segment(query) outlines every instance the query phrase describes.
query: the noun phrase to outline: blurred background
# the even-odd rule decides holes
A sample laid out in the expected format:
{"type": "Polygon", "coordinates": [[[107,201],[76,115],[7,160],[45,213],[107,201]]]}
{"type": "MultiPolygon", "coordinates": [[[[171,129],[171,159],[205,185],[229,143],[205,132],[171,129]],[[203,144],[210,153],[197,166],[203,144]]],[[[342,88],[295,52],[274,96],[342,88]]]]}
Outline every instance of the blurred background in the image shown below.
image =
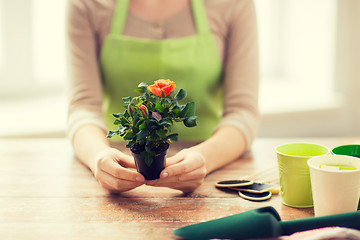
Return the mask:
{"type": "MultiPolygon", "coordinates": [[[[340,136],[360,136],[360,0],[255,0],[258,18],[261,72],[260,96],[261,124],[258,136],[263,137],[317,137],[340,136]]],[[[17,137],[21,136],[36,137],[65,137],[65,129],[67,105],[66,94],[65,19],[66,13],[66,0],[0,0],[0,137],[17,137]]]]}

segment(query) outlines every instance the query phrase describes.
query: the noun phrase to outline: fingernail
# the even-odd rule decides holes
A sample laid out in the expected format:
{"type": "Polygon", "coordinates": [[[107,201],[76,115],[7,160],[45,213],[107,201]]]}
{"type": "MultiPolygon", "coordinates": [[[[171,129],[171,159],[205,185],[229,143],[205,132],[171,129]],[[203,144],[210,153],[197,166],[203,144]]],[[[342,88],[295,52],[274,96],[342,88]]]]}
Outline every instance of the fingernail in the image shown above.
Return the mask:
{"type": "Polygon", "coordinates": [[[169,176],[170,175],[166,172],[164,172],[161,174],[161,178],[165,178],[169,176]]]}
{"type": "Polygon", "coordinates": [[[136,181],[140,182],[144,182],[143,178],[139,176],[137,178],[136,176],[136,181]]]}

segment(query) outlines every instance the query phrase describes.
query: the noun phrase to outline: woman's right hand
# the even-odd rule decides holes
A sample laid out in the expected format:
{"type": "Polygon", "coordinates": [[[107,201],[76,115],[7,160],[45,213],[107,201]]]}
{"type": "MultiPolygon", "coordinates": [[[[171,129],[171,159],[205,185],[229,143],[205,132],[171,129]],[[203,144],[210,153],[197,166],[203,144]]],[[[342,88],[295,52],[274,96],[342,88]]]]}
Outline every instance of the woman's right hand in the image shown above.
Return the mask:
{"type": "Polygon", "coordinates": [[[95,177],[99,182],[101,186],[111,192],[124,192],[135,188],[145,183],[145,180],[142,174],[139,173],[135,170],[136,168],[134,161],[132,157],[114,148],[109,147],[99,153],[96,158],[93,170],[95,177]]]}

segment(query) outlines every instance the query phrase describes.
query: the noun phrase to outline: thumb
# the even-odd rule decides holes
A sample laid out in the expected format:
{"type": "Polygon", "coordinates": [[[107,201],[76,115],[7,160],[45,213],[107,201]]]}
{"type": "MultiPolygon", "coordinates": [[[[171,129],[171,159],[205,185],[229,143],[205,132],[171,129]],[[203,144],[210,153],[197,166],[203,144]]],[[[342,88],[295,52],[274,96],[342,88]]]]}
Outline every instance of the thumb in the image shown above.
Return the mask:
{"type": "Polygon", "coordinates": [[[175,155],[171,157],[166,159],[166,167],[176,164],[184,160],[184,155],[180,152],[175,155]]]}
{"type": "Polygon", "coordinates": [[[135,162],[133,157],[118,150],[117,150],[115,159],[120,165],[126,168],[136,168],[135,162]]]}

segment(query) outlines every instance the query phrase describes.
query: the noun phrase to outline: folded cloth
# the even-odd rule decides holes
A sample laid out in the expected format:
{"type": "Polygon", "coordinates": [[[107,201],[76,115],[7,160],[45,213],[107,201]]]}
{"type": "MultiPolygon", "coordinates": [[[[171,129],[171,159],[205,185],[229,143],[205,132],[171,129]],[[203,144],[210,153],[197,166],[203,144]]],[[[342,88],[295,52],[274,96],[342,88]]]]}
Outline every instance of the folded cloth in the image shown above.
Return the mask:
{"type": "Polygon", "coordinates": [[[322,228],[316,229],[300,232],[295,233],[289,236],[284,236],[278,239],[281,240],[360,240],[360,231],[358,230],[348,228],[336,227],[324,227],[326,228],[322,228]]]}

